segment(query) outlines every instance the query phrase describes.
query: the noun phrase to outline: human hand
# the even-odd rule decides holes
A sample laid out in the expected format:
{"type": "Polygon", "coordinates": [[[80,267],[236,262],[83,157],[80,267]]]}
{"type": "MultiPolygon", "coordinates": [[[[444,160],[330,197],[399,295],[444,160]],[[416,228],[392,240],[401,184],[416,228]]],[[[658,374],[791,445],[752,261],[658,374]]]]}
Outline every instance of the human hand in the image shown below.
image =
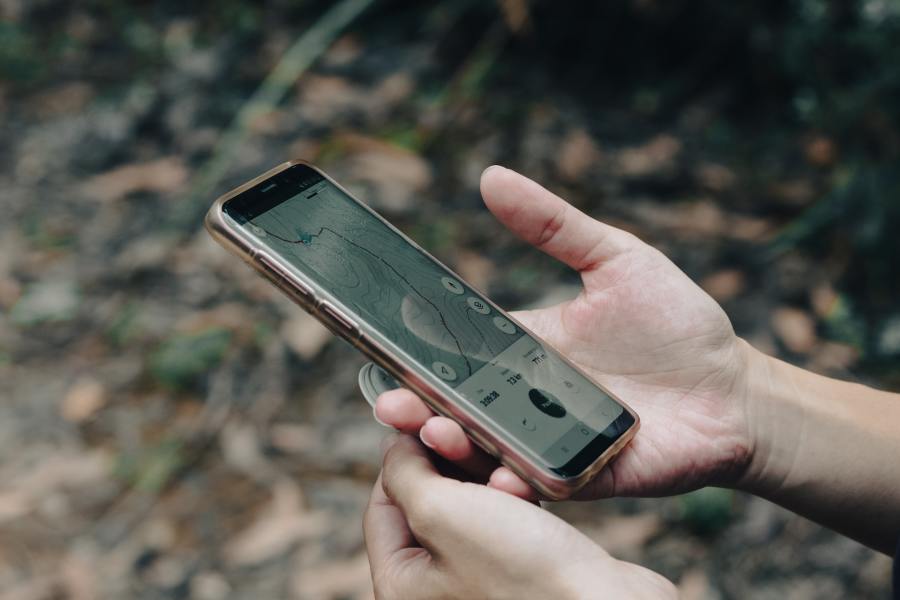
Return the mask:
{"type": "MultiPolygon", "coordinates": [[[[596,221],[525,177],[502,167],[490,167],[482,176],[481,189],[486,205],[501,222],[521,238],[580,272],[584,289],[575,299],[544,309],[514,313],[512,315],[635,409],[641,418],[641,430],[629,446],[575,497],[585,499],[614,496],[675,494],[711,484],[728,485],[737,482],[753,454],[747,419],[747,366],[752,349],[736,336],[724,310],[664,255],[631,234],[596,221]]],[[[502,490],[526,498],[537,498],[537,493],[508,468],[502,467],[475,446],[456,422],[435,415],[426,404],[409,390],[394,390],[379,397],[375,410],[380,420],[406,433],[418,433],[426,445],[502,490]]]]}
{"type": "Polygon", "coordinates": [[[409,436],[398,436],[385,454],[383,469],[374,489],[363,521],[376,598],[422,599],[427,598],[584,598],[588,597],[637,598],[676,598],[675,587],[662,576],[637,565],[616,560],[573,527],[538,506],[482,485],[447,478],[439,474],[422,445],[409,436]]]}

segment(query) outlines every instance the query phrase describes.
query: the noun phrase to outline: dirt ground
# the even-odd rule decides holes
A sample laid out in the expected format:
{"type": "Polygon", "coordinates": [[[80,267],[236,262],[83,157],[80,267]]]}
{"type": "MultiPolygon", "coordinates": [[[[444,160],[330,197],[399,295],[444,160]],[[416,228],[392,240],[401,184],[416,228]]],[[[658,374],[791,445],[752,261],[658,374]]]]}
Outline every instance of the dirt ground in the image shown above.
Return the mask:
{"type": "MultiPolygon", "coordinates": [[[[0,210],[0,521],[0,599],[101,598],[368,598],[372,597],[360,518],[378,467],[379,427],[355,385],[363,359],[214,243],[201,227],[201,214],[216,195],[290,157],[306,158],[319,164],[502,305],[512,308],[551,303],[577,292],[574,274],[515,240],[494,221],[479,201],[478,176],[494,162],[519,170],[595,216],[656,244],[723,305],[739,333],[761,349],[816,371],[898,389],[896,380],[859,369],[860,349],[828,333],[841,300],[842,266],[797,246],[771,251],[778,235],[831,187],[834,141],[810,131],[786,132],[775,146],[731,118],[719,94],[699,94],[660,115],[644,95],[626,103],[559,82],[549,65],[528,67],[516,41],[516,13],[472,27],[454,9],[422,11],[412,28],[394,12],[376,12],[347,27],[285,91],[284,100],[264,106],[241,126],[237,149],[221,146],[232,120],[298,36],[316,26],[321,12],[280,7],[260,17],[266,35],[241,31],[238,15],[223,34],[203,15],[155,15],[116,30],[123,17],[55,2],[6,3],[4,60],[16,67],[31,51],[49,62],[44,75],[0,82],[0,210]],[[465,44],[453,41],[460,30],[476,36],[465,44]],[[215,160],[223,161],[222,177],[211,177],[215,160]]],[[[758,498],[713,488],[682,497],[565,503],[550,507],[620,558],[635,561],[672,578],[687,598],[878,598],[889,593],[890,559],[758,498]]]]}

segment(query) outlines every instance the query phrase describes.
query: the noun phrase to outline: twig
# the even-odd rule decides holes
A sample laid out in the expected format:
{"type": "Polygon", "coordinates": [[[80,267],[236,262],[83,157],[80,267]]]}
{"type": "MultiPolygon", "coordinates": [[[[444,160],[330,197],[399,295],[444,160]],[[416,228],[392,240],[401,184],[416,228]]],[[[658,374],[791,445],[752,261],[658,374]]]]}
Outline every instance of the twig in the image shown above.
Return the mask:
{"type": "Polygon", "coordinates": [[[326,51],[336,37],[375,0],[344,0],[325,13],[313,27],[304,32],[286,52],[250,98],[241,108],[231,124],[218,142],[212,156],[200,169],[180,210],[173,212],[173,226],[178,229],[193,229],[190,225],[197,220],[210,200],[209,196],[222,179],[248,133],[248,129],[255,119],[269,112],[281,102],[291,86],[306,69],[326,51]]]}

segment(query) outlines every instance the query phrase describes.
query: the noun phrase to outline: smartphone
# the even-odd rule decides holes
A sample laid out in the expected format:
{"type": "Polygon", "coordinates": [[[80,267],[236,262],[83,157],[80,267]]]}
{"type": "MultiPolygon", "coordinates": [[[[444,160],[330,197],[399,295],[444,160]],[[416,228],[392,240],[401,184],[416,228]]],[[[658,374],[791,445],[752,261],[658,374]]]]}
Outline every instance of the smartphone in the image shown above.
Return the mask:
{"type": "Polygon", "coordinates": [[[550,346],[319,169],[302,161],[289,161],[265,173],[217,199],[206,216],[206,227],[215,239],[253,267],[296,302],[428,403],[435,412],[457,421],[474,442],[551,499],[568,498],[594,476],[635,434],[640,424],[636,413],[583,373],[550,346]]]}

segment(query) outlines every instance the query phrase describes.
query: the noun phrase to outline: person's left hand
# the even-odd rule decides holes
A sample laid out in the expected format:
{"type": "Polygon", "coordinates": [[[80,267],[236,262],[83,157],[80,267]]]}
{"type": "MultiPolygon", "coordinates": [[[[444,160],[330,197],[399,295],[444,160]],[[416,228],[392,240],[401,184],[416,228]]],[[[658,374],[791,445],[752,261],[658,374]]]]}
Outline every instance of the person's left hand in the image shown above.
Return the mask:
{"type": "Polygon", "coordinates": [[[364,530],[376,597],[393,599],[458,598],[676,598],[675,587],[660,575],[637,565],[616,560],[569,524],[536,505],[496,489],[442,476],[436,469],[425,447],[411,436],[398,436],[385,454],[382,473],[376,483],[364,519],[364,530]]]}

